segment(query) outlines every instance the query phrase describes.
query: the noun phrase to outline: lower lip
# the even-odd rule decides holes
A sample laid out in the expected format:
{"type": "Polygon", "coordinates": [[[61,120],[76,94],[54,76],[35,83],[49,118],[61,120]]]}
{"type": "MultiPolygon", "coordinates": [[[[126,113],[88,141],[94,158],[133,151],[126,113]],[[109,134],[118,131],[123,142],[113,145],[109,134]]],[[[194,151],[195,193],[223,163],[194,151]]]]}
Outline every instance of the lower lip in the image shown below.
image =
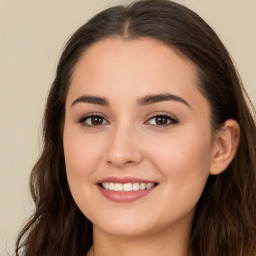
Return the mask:
{"type": "Polygon", "coordinates": [[[98,186],[100,191],[101,192],[103,196],[112,201],[117,202],[131,202],[139,199],[144,197],[150,193],[154,190],[155,186],[149,189],[134,191],[127,191],[129,192],[123,191],[117,191],[109,190],[105,189],[100,186],[98,186]]]}

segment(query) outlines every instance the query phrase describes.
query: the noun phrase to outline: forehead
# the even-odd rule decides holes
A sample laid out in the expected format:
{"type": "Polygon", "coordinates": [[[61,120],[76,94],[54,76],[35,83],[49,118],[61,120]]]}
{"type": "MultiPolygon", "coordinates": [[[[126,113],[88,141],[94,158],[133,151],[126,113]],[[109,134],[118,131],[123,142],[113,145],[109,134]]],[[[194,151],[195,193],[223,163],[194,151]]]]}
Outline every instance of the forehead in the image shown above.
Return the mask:
{"type": "Polygon", "coordinates": [[[163,93],[168,92],[179,95],[182,91],[183,96],[190,95],[194,90],[198,91],[197,86],[197,68],[192,62],[179,54],[172,48],[156,40],[148,38],[134,39],[108,38],[97,42],[90,46],[83,54],[76,66],[73,74],[69,94],[78,96],[83,93],[94,94],[98,94],[104,92],[105,96],[116,94],[120,95],[122,93],[128,97],[131,91],[136,92],[137,96],[141,97],[149,93],[163,93]]]}

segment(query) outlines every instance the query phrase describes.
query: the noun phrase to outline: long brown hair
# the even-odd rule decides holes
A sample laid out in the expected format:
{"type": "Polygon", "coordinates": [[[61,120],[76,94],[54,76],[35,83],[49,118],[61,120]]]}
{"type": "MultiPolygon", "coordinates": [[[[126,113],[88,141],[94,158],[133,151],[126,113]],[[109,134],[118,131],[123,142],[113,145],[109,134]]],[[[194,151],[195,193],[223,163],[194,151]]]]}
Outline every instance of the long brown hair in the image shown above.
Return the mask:
{"type": "Polygon", "coordinates": [[[198,69],[198,88],[209,101],[211,108],[211,122],[213,131],[219,129],[227,119],[236,119],[241,129],[241,136],[239,148],[235,157],[226,171],[219,175],[209,177],[204,191],[198,203],[192,226],[189,244],[189,248],[193,256],[256,256],[256,127],[252,115],[256,113],[252,107],[248,106],[249,101],[229,54],[216,34],[199,16],[189,9],[176,3],[165,0],[142,0],[127,6],[118,6],[110,8],[98,14],[77,30],[69,40],[60,59],[57,69],[56,76],[49,94],[44,117],[43,135],[44,143],[43,151],[31,174],[30,185],[32,196],[35,203],[35,212],[19,234],[16,245],[16,256],[22,250],[24,256],[80,256],[86,254],[93,242],[92,233],[92,223],[80,212],[71,195],[67,182],[62,141],[65,110],[65,100],[74,69],[81,56],[90,45],[106,37],[118,37],[126,40],[145,37],[154,38],[173,48],[180,54],[194,63],[198,69]]]}

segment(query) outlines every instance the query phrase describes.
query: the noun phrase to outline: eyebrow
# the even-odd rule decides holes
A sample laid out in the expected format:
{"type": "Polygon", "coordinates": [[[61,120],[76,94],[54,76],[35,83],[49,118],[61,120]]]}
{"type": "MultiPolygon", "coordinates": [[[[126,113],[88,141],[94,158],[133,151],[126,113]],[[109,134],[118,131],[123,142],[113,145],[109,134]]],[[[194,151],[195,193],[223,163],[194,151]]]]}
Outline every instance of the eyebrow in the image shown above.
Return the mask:
{"type": "MultiPolygon", "coordinates": [[[[182,98],[176,95],[165,93],[166,94],[162,94],[148,95],[137,100],[137,104],[142,106],[165,101],[174,101],[182,103],[190,108],[192,108],[187,101],[186,101],[182,98]]],[[[97,96],[86,95],[82,95],[74,101],[73,102],[71,106],[73,106],[78,103],[87,103],[99,105],[104,106],[109,106],[109,100],[103,97],[97,96]]]]}
{"type": "Polygon", "coordinates": [[[174,101],[179,102],[184,104],[190,108],[192,109],[192,108],[187,101],[186,101],[182,98],[176,95],[171,94],[167,93],[164,94],[148,95],[137,100],[138,105],[147,105],[155,103],[157,103],[165,101],[174,101]]]}
{"type": "Polygon", "coordinates": [[[105,97],[94,96],[86,95],[82,95],[82,96],[78,98],[73,102],[71,106],[73,106],[78,103],[88,103],[95,104],[103,106],[109,106],[109,102],[108,99],[104,98],[105,97]]]}

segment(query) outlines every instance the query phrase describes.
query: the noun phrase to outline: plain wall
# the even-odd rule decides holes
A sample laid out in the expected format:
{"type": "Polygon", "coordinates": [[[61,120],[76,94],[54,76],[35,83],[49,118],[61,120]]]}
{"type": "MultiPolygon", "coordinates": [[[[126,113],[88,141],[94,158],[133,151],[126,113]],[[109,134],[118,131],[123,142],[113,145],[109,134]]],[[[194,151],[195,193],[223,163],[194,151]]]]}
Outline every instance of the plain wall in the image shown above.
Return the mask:
{"type": "MultiPolygon", "coordinates": [[[[29,194],[28,181],[30,172],[40,152],[40,130],[42,117],[47,94],[55,72],[56,65],[64,44],[69,36],[92,15],[110,5],[119,2],[124,3],[129,1],[99,0],[88,1],[84,0],[33,0],[29,1],[19,0],[0,0],[0,210],[0,255],[7,255],[7,248],[11,253],[19,229],[23,222],[30,214],[33,208],[29,194]]],[[[186,5],[198,13],[213,27],[224,43],[231,54],[254,104],[256,103],[256,30],[256,0],[218,0],[212,1],[208,0],[185,0],[180,2],[186,5]]]]}

